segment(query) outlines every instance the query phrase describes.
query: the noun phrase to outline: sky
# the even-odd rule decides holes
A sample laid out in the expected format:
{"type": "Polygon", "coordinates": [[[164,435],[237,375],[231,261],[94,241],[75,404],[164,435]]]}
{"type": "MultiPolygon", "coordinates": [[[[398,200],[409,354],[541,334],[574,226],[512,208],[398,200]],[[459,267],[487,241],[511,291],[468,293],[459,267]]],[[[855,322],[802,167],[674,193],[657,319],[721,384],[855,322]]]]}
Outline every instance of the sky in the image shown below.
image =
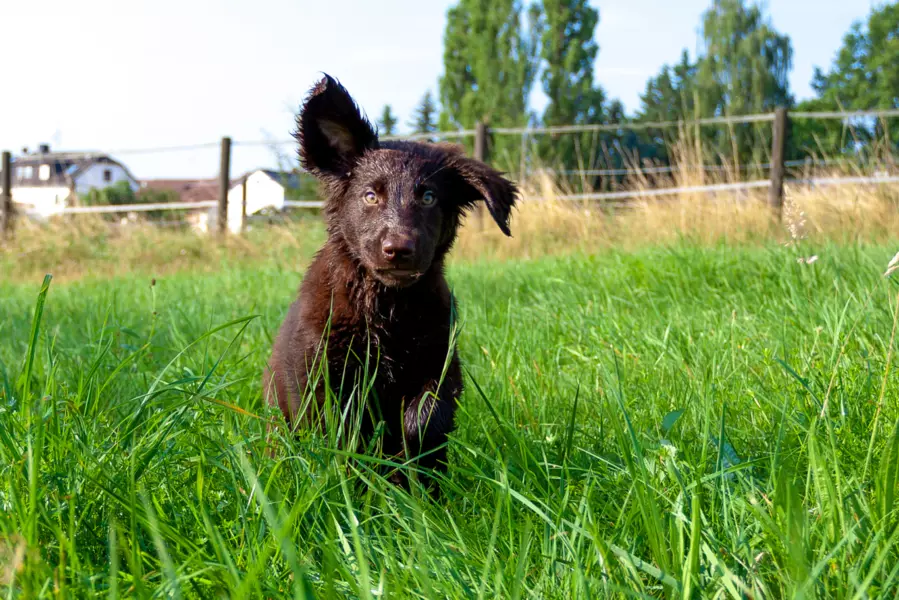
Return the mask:
{"type": "MultiPolygon", "coordinates": [[[[15,152],[48,142],[54,150],[90,150],[111,152],[139,178],[212,178],[218,170],[217,142],[225,135],[233,138],[232,177],[258,167],[294,166],[296,153],[289,141],[297,108],[311,85],[325,72],[340,80],[374,121],[387,103],[400,118],[401,133],[425,90],[435,91],[442,68],[442,37],[449,0],[121,0],[47,0],[23,2],[0,0],[4,7],[0,54],[11,71],[8,89],[0,82],[0,147],[15,152]],[[175,151],[133,152],[142,150],[206,144],[205,148],[175,151]]],[[[601,15],[596,34],[600,47],[595,76],[610,97],[621,98],[629,112],[636,111],[646,81],[664,65],[676,62],[685,47],[693,54],[698,46],[700,19],[711,0],[593,0],[601,15]]],[[[794,52],[791,88],[798,100],[809,97],[814,66],[828,67],[850,25],[868,14],[878,0],[768,0],[765,5],[775,28],[791,36],[794,52]]],[[[537,109],[546,101],[539,91],[531,97],[537,109]]]]}

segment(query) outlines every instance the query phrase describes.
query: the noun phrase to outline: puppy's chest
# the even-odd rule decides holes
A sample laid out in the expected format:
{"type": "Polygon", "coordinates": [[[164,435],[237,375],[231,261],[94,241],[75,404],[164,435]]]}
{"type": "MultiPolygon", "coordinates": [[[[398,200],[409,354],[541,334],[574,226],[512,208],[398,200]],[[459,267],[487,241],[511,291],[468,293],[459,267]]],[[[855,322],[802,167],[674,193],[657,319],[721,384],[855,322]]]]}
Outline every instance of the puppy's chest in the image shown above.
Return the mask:
{"type": "Polygon", "coordinates": [[[378,387],[400,385],[413,387],[439,377],[449,353],[449,313],[437,320],[433,314],[423,319],[412,310],[405,313],[395,313],[390,321],[363,321],[348,323],[332,332],[331,337],[346,339],[349,333],[354,341],[352,350],[357,358],[356,364],[361,367],[367,359],[369,372],[376,372],[378,387]]]}

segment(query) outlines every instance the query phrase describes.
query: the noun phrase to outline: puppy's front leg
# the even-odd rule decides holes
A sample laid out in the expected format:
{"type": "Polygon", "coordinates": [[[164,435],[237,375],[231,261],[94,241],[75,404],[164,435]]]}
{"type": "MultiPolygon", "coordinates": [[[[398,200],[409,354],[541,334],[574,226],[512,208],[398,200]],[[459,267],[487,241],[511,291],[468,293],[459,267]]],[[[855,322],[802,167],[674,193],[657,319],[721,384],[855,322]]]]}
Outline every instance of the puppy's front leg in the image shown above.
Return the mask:
{"type": "MultiPolygon", "coordinates": [[[[406,457],[416,458],[416,466],[422,469],[418,474],[419,480],[428,488],[434,481],[429,472],[445,472],[447,467],[447,451],[446,444],[448,433],[454,428],[454,416],[457,400],[461,392],[461,374],[457,363],[454,361],[441,386],[437,380],[429,380],[420,394],[405,406],[403,418],[403,433],[406,457]]],[[[434,493],[439,495],[439,487],[434,484],[434,493]]]]}

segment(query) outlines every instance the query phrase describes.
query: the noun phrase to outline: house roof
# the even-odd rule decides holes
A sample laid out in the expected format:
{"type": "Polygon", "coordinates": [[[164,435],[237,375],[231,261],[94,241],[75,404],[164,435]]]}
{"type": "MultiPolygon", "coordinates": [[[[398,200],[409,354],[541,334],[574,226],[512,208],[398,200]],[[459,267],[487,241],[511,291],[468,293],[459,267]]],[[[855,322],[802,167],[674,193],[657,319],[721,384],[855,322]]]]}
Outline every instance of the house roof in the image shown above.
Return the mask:
{"type": "Polygon", "coordinates": [[[280,184],[287,189],[298,189],[300,185],[299,180],[299,174],[295,172],[287,172],[262,169],[263,172],[270,178],[280,184]]]}
{"type": "Polygon", "coordinates": [[[104,153],[96,152],[51,152],[43,149],[38,152],[24,154],[13,158],[12,165],[14,170],[13,187],[46,187],[71,186],[81,174],[94,165],[101,164],[115,165],[121,168],[132,181],[138,181],[123,164],[104,153]],[[45,165],[50,169],[49,177],[45,179],[40,178],[40,168],[45,165]],[[17,170],[23,167],[31,167],[30,176],[25,176],[25,172],[17,170]]]}
{"type": "MultiPolygon", "coordinates": [[[[145,190],[168,191],[173,192],[177,195],[180,202],[194,202],[217,201],[219,194],[219,180],[215,179],[154,179],[141,181],[138,195],[145,190]]],[[[299,185],[299,175],[294,172],[285,172],[266,169],[255,169],[230,182],[229,189],[241,184],[250,176],[261,171],[267,176],[287,189],[297,189],[299,185]]]]}
{"type": "MultiPolygon", "coordinates": [[[[216,201],[219,196],[219,180],[215,179],[153,179],[141,181],[138,195],[147,191],[169,191],[177,195],[178,201],[186,203],[216,201]]],[[[250,176],[260,171],[287,189],[298,189],[300,181],[298,172],[286,172],[264,169],[255,169],[231,181],[229,185],[229,190],[242,184],[250,176]]]]}
{"type": "Polygon", "coordinates": [[[142,180],[140,193],[145,190],[170,191],[177,194],[181,202],[191,202],[214,201],[218,199],[219,189],[219,183],[217,179],[155,179],[157,180],[142,180]]]}
{"type": "Polygon", "coordinates": [[[295,172],[278,171],[267,169],[254,169],[246,173],[233,182],[232,186],[243,182],[249,177],[257,172],[261,172],[271,179],[279,184],[286,189],[298,189],[300,185],[299,173],[295,172]]]}

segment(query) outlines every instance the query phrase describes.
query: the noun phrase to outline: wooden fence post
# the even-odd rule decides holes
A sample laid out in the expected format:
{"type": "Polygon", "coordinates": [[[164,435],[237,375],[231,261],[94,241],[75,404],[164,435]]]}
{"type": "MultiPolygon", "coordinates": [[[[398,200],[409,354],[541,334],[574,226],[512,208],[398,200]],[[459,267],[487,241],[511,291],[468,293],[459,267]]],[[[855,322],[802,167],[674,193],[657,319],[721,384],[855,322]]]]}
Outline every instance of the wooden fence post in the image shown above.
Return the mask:
{"type": "Polygon", "coordinates": [[[769,205],[777,219],[781,219],[784,196],[785,154],[788,125],[788,110],[784,107],[778,107],[775,112],[775,118],[773,124],[773,130],[769,195],[769,205]]]}
{"type": "Polygon", "coordinates": [[[12,168],[11,153],[7,151],[2,151],[2,163],[0,163],[0,169],[2,169],[2,180],[0,180],[0,186],[2,186],[2,194],[0,194],[0,241],[6,241],[12,237],[13,214],[12,197],[12,168]]]}
{"type": "Polygon", "coordinates": [[[223,137],[221,141],[221,158],[219,178],[219,187],[218,210],[217,228],[220,235],[226,234],[228,223],[228,195],[230,184],[230,169],[231,147],[231,141],[230,137],[223,137]]]}
{"type": "MultiPolygon", "coordinates": [[[[481,120],[476,124],[474,146],[474,159],[487,163],[489,159],[489,129],[486,121],[481,120]]],[[[483,230],[485,219],[485,208],[483,204],[478,204],[475,212],[479,229],[483,230]]]]}
{"type": "Polygon", "coordinates": [[[476,126],[475,135],[474,158],[481,161],[486,162],[488,149],[487,147],[488,127],[485,121],[479,121],[476,126]]]}

